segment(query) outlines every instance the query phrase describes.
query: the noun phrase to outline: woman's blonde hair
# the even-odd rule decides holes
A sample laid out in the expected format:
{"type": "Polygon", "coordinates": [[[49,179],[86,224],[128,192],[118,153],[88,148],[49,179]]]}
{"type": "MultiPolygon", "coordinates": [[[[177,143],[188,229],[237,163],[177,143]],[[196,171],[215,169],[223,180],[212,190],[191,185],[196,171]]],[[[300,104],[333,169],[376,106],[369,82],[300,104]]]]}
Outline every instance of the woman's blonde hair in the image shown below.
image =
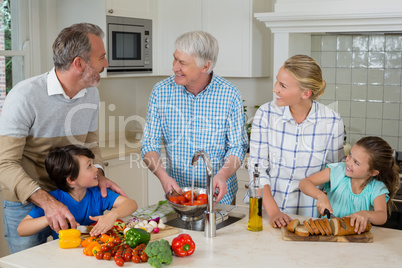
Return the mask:
{"type": "Polygon", "coordinates": [[[322,96],[325,90],[326,84],[325,80],[322,77],[322,72],[320,67],[316,61],[312,58],[306,55],[294,55],[284,62],[284,68],[291,76],[297,80],[302,91],[311,90],[311,94],[310,99],[315,100],[322,96]]]}

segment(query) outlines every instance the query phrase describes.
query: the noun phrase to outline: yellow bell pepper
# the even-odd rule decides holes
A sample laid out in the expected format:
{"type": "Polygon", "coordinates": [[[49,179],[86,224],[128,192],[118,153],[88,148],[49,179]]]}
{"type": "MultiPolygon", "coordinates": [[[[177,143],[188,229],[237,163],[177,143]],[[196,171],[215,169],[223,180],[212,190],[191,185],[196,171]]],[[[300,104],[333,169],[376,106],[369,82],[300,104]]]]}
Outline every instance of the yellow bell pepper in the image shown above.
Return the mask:
{"type": "Polygon", "coordinates": [[[79,230],[75,229],[68,229],[66,230],[60,230],[59,233],[59,247],[62,248],[66,249],[67,248],[74,248],[79,246],[81,242],[81,237],[80,239],[81,233],[79,230]]]}
{"type": "Polygon", "coordinates": [[[101,250],[101,245],[99,244],[100,245],[96,245],[92,248],[92,252],[93,256],[96,256],[97,252],[100,252],[101,250]]]}

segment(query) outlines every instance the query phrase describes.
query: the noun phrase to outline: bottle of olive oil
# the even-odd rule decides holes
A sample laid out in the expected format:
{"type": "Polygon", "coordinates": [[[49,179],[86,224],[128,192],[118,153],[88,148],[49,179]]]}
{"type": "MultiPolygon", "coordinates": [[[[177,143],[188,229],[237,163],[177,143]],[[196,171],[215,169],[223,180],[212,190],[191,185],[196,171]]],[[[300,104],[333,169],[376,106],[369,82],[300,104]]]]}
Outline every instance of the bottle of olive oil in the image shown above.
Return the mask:
{"type": "Polygon", "coordinates": [[[262,195],[263,189],[260,184],[258,166],[258,164],[255,164],[253,176],[253,180],[250,184],[249,187],[249,213],[248,230],[251,231],[260,231],[263,229],[262,220],[262,195]]]}

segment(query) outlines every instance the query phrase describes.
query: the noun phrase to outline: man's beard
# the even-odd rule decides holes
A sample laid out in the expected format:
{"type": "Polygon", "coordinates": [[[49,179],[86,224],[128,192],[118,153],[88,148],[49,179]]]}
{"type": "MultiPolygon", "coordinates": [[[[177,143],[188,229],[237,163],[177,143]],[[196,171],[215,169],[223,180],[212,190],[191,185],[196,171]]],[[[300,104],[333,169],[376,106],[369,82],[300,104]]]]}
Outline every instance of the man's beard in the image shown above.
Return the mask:
{"type": "Polygon", "coordinates": [[[96,87],[99,85],[100,79],[98,76],[99,74],[100,73],[96,71],[89,62],[88,62],[82,74],[82,82],[85,87],[85,88],[90,87],[96,87]]]}

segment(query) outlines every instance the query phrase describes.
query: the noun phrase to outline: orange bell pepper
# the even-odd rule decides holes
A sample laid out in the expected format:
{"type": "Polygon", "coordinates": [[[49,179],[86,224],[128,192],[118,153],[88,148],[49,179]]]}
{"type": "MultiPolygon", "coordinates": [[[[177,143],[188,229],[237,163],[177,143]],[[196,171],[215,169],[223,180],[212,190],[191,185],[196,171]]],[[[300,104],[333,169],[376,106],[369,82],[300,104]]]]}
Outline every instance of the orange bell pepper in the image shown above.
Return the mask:
{"type": "Polygon", "coordinates": [[[91,242],[84,248],[83,253],[88,256],[93,256],[93,254],[92,249],[96,246],[100,245],[97,241],[93,241],[91,242]]]}
{"type": "Polygon", "coordinates": [[[96,237],[92,237],[92,236],[82,241],[81,244],[82,247],[86,247],[90,242],[97,241],[96,237]]]}
{"type": "Polygon", "coordinates": [[[106,234],[102,234],[100,238],[100,241],[104,242],[106,244],[110,242],[114,242],[114,238],[106,234]]]}
{"type": "Polygon", "coordinates": [[[75,229],[68,229],[66,230],[60,230],[59,233],[59,247],[62,248],[66,249],[67,248],[74,248],[79,246],[81,242],[81,238],[80,237],[81,233],[79,230],[75,229]]]}

